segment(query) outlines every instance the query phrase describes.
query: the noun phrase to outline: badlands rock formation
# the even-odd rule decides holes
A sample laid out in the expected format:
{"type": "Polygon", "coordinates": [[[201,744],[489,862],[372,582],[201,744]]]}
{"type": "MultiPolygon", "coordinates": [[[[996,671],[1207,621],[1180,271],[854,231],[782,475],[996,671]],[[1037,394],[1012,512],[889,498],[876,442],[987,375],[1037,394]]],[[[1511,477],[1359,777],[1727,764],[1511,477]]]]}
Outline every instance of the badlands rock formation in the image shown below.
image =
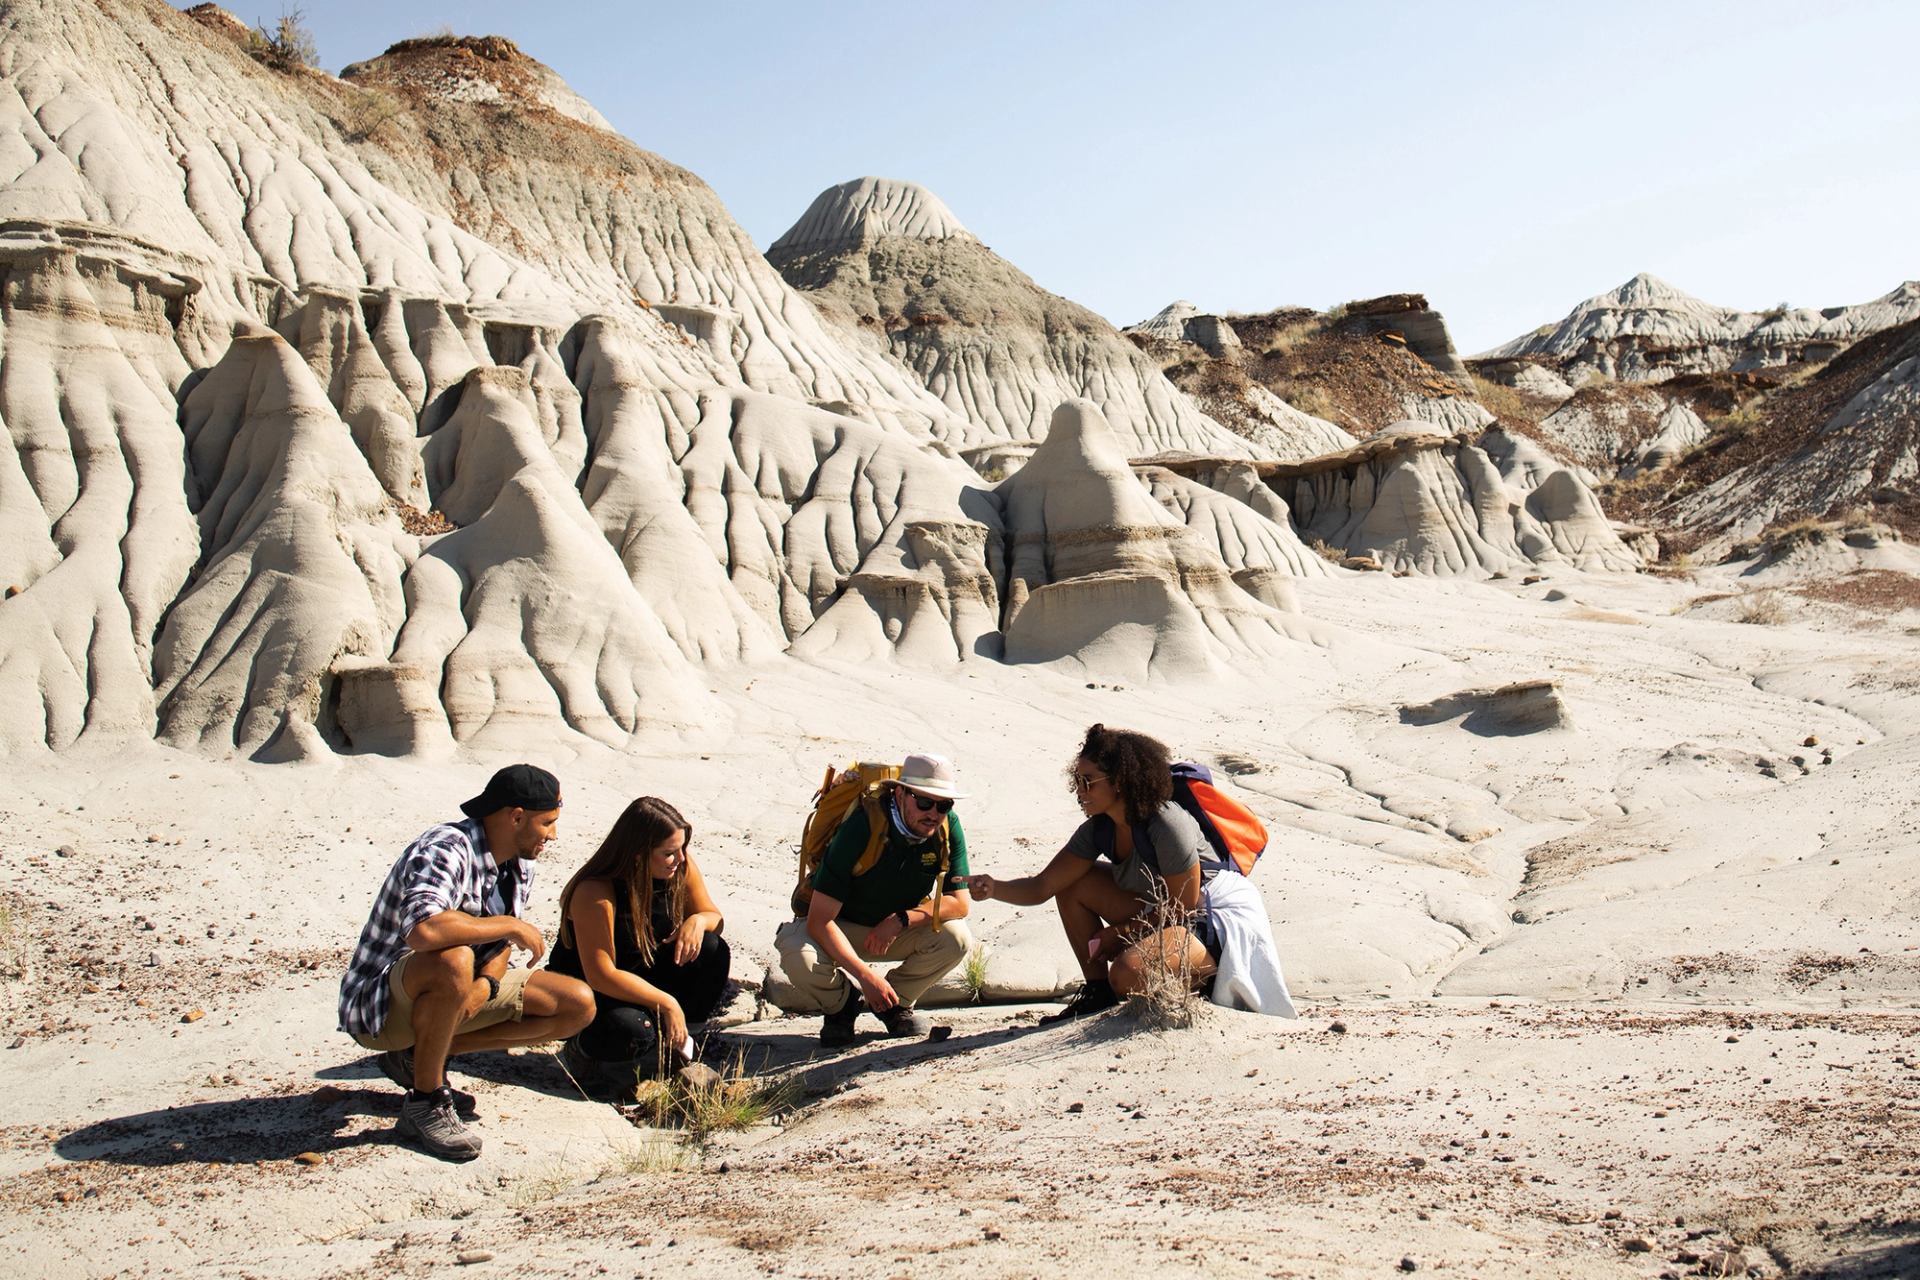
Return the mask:
{"type": "Polygon", "coordinates": [[[1129,457],[1171,451],[1248,456],[1247,443],[1211,420],[1098,315],[1046,291],[975,238],[931,192],[912,184],[868,176],[827,189],[768,251],[768,258],[792,286],[805,292],[840,326],[908,366],[953,413],[972,424],[955,444],[973,451],[1004,442],[1037,443],[1056,406],[1068,399],[1085,395],[1099,405],[1129,457]]]}
{"type": "Polygon", "coordinates": [[[1416,293],[1353,302],[1329,315],[1291,308],[1257,315],[1208,316],[1184,301],[1173,304],[1149,320],[1126,330],[1127,336],[1159,362],[1170,379],[1211,413],[1275,458],[1289,461],[1337,451],[1391,422],[1413,418],[1456,432],[1490,424],[1494,416],[1470,397],[1470,374],[1454,350],[1442,318],[1416,293]]]}
{"type": "Polygon", "coordinates": [[[1344,452],[1291,463],[1258,464],[1253,468],[1284,501],[1302,536],[1387,571],[1443,575],[1506,573],[1538,564],[1564,564],[1595,571],[1632,571],[1641,558],[1621,542],[1584,480],[1535,446],[1493,429],[1475,441],[1411,420],[1395,424],[1344,452]]]}
{"type": "Polygon", "coordinates": [[[1002,484],[1009,550],[1005,640],[1008,661],[1043,662],[1071,658],[1095,670],[1132,677],[1215,675],[1296,653],[1305,628],[1274,606],[1288,603],[1272,588],[1278,565],[1243,563],[1240,575],[1230,572],[1218,553],[1152,500],[1132,473],[1114,433],[1092,401],[1078,399],[1055,410],[1046,439],[1026,466],[1002,484]]]}
{"type": "MultiPolygon", "coordinates": [[[[996,658],[1154,676],[1216,672],[1300,633],[1292,582],[1328,570],[1299,540],[1300,513],[1238,463],[1348,449],[1354,437],[1249,382],[1261,430],[1228,432],[1099,317],[1039,289],[918,187],[869,179],[827,191],[774,249],[786,282],[695,176],[622,140],[553,73],[498,37],[412,39],[333,77],[255,62],[238,23],[218,10],[26,0],[0,13],[0,109],[19,144],[0,165],[0,315],[5,345],[0,482],[0,750],[134,736],[276,760],[341,750],[420,754],[572,734],[619,746],[647,727],[708,718],[697,670],[779,656],[939,667],[996,658]],[[993,488],[960,457],[1011,467],[1036,449],[1048,464],[1016,485],[993,488]],[[1207,482],[1127,459],[1204,457],[1207,482]],[[1060,438],[1046,430],[1060,404],[1083,397],[1060,438]]],[[[1347,337],[1437,389],[1400,388],[1455,423],[1444,334],[1373,328],[1347,337]]],[[[1541,530],[1490,543],[1562,557],[1587,543],[1542,488],[1520,502],[1541,530]]],[[[1181,323],[1233,359],[1235,325],[1190,316],[1181,323]]],[[[1396,565],[1450,565],[1447,556],[1409,552],[1396,565]]]]}
{"type": "Polygon", "coordinates": [[[1560,322],[1492,349],[1485,358],[1545,356],[1574,384],[1595,373],[1621,381],[1659,382],[1680,374],[1766,368],[1827,359],[1851,341],[1920,316],[1920,282],[1909,282],[1871,302],[1822,310],[1778,308],[1764,313],[1723,308],[1700,300],[1644,272],[1614,290],[1582,302],[1560,322]]]}

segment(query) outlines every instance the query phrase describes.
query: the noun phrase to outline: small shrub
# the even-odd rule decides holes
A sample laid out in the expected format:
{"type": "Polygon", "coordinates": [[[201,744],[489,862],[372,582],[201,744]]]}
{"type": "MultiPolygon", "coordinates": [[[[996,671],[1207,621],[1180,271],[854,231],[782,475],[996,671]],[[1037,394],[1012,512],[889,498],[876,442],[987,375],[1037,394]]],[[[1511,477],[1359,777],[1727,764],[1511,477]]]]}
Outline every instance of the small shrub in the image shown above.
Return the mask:
{"type": "MultiPolygon", "coordinates": [[[[1201,1000],[1195,990],[1189,952],[1183,937],[1182,945],[1176,947],[1150,946],[1144,949],[1145,963],[1141,988],[1126,997],[1126,1008],[1144,1025],[1157,1030],[1189,1028],[1194,1021],[1201,1000]]],[[[1155,877],[1140,922],[1149,938],[1161,936],[1156,923],[1177,918],[1182,914],[1171,902],[1164,882],[1155,877]]]]}
{"type": "Polygon", "coordinates": [[[1325,323],[1330,325],[1338,323],[1346,317],[1350,309],[1350,303],[1343,303],[1330,308],[1325,314],[1325,323]]]}
{"type": "Polygon", "coordinates": [[[1310,540],[1307,545],[1314,552],[1322,558],[1337,565],[1346,558],[1346,553],[1342,550],[1333,546],[1322,539],[1317,537],[1310,540]]]}
{"type": "Polygon", "coordinates": [[[603,1173],[627,1176],[679,1172],[692,1168],[695,1160],[683,1144],[659,1141],[644,1141],[625,1147],[618,1147],[613,1158],[603,1169],[603,1173]]]}
{"type": "Polygon", "coordinates": [[[962,979],[971,999],[976,1002],[982,999],[988,976],[990,947],[976,944],[969,952],[963,964],[962,979]]]}
{"type": "Polygon", "coordinates": [[[10,904],[0,902],[0,979],[18,979],[24,976],[25,969],[19,935],[20,929],[18,920],[10,904]]]}
{"type": "Polygon", "coordinates": [[[721,1075],[721,1082],[711,1087],[692,1086],[676,1073],[669,1078],[641,1080],[637,1090],[638,1117],[654,1128],[680,1128],[687,1144],[704,1148],[716,1134],[745,1129],[790,1109],[797,1093],[792,1082],[747,1075],[743,1057],[737,1056],[721,1075]]]}
{"type": "Polygon", "coordinates": [[[375,90],[355,90],[348,100],[341,123],[342,130],[349,141],[358,143],[375,138],[390,128],[399,115],[401,108],[399,101],[390,92],[375,90]]]}
{"type": "Polygon", "coordinates": [[[248,53],[258,61],[277,71],[292,72],[312,67],[318,63],[318,48],[311,31],[305,24],[305,11],[297,6],[286,9],[270,28],[264,22],[249,33],[246,48],[248,53]]]}
{"type": "Polygon", "coordinates": [[[1787,611],[1780,600],[1777,592],[1771,589],[1762,589],[1742,594],[1735,608],[1735,620],[1741,623],[1755,625],[1780,625],[1788,620],[1787,611]]]}

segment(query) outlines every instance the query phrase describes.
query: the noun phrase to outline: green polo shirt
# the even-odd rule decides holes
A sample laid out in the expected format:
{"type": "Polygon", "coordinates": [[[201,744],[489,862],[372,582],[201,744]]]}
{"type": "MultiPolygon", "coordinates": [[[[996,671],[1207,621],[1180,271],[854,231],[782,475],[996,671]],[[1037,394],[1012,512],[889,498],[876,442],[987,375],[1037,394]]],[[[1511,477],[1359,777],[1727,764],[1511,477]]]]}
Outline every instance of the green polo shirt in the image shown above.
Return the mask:
{"type": "MultiPolygon", "coordinates": [[[[852,870],[867,847],[871,829],[864,805],[855,807],[833,837],[812,879],[812,888],[842,902],[841,919],[864,926],[874,926],[895,911],[913,908],[932,895],[940,858],[938,833],[915,845],[896,829],[890,830],[878,861],[865,875],[855,876],[852,870]]],[[[945,892],[965,890],[968,867],[965,841],[957,811],[946,815],[951,848],[945,892]]]]}

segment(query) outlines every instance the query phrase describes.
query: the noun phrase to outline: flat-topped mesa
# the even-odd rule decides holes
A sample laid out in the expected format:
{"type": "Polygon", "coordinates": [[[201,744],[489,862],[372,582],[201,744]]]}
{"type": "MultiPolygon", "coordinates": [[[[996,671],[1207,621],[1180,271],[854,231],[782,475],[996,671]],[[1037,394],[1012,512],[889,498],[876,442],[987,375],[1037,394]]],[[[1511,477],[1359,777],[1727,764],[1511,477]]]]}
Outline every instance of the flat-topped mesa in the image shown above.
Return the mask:
{"type": "Polygon", "coordinates": [[[912,182],[870,176],[847,181],[820,193],[797,222],[768,248],[769,257],[855,248],[879,239],[894,237],[933,241],[955,239],[978,242],[949,208],[929,190],[912,182]]]}
{"type": "Polygon", "coordinates": [[[1370,334],[1395,335],[1406,349],[1439,371],[1469,386],[1469,372],[1457,353],[1441,314],[1430,307],[1425,296],[1418,293],[1388,295],[1349,303],[1340,324],[1345,328],[1370,334]]]}
{"type": "Polygon", "coordinates": [[[1041,287],[970,234],[935,197],[910,183],[864,177],[832,188],[813,201],[805,215],[768,250],[767,258],[791,286],[803,292],[851,344],[881,352],[904,365],[956,415],[967,420],[964,438],[944,437],[978,465],[989,466],[1007,444],[1038,441],[1054,406],[1079,396],[1094,398],[1130,456],[1176,450],[1249,456],[1256,451],[1206,414],[1104,318],[1041,287]]]}

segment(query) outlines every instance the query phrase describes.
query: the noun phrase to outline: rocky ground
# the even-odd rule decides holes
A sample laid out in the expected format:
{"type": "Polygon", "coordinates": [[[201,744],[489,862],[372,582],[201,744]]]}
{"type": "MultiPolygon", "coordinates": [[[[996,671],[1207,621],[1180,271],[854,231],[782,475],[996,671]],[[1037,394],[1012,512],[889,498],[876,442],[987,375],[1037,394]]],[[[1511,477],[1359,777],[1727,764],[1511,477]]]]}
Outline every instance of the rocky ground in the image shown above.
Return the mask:
{"type": "MultiPolygon", "coordinates": [[[[715,679],[727,724],[633,752],[547,757],[568,787],[562,841],[542,864],[533,914],[549,932],[563,881],[632,794],[663,793],[695,815],[695,848],[726,911],[743,985],[721,1052],[793,1085],[791,1111],[699,1145],[582,1099],[549,1054],[478,1055],[458,1065],[481,1104],[482,1158],[445,1166],[389,1139],[399,1095],[334,1027],[335,984],[376,882],[404,842],[475,789],[489,762],[352,758],[280,767],[108,743],[15,762],[5,822],[0,1008],[0,1210],[23,1277],[177,1273],[293,1277],[424,1272],[466,1260],[474,1274],[908,1275],[961,1267],[986,1275],[1065,1275],[1140,1264],[1209,1275],[1784,1275],[1896,1276],[1920,1272],[1920,988],[1915,985],[1914,612],[1790,596],[1773,622],[1735,621],[1741,583],[1561,575],[1533,585],[1368,578],[1305,591],[1306,611],[1340,640],[1324,670],[1269,673],[1261,685],[1127,685],[1000,669],[942,677],[778,663],[715,679]],[[975,789],[965,808],[976,863],[1017,874],[1043,858],[1072,822],[1057,766],[1089,716],[1148,726],[1232,775],[1278,837],[1257,872],[1304,1018],[1288,1023],[1208,1008],[1192,1029],[1154,1032],[1122,1012],[1080,1026],[1036,1027],[1036,1005],[942,1009],[948,1040],[818,1053],[813,1022],[754,1001],[790,876],[787,848],[821,764],[871,747],[945,743],[975,789]],[[1399,714],[1546,674],[1561,706],[1545,724],[1399,714]]],[[[971,920],[997,982],[1059,968],[1051,918],[986,903],[971,920]]]]}

